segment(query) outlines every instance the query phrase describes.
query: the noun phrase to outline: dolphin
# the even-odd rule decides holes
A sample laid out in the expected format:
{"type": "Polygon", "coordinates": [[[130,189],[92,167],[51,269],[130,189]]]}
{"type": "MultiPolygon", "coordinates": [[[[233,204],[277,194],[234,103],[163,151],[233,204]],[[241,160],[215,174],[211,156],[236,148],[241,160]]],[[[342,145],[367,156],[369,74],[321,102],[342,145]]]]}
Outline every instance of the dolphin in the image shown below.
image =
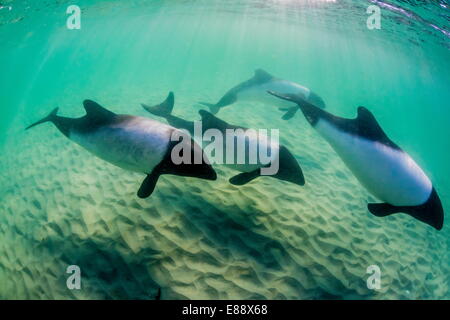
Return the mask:
{"type": "Polygon", "coordinates": [[[223,107],[230,105],[240,100],[247,101],[256,101],[280,107],[280,110],[286,112],[282,119],[286,120],[291,119],[299,109],[297,105],[283,100],[277,99],[268,94],[267,91],[272,91],[287,94],[295,94],[320,107],[325,109],[325,103],[321,97],[309,89],[297,83],[277,78],[262,69],[258,69],[254,71],[254,76],[250,79],[241,83],[227,91],[223,97],[215,104],[203,102],[198,102],[202,105],[209,107],[211,112],[215,114],[223,107]]]}
{"type": "Polygon", "coordinates": [[[69,118],[57,116],[58,108],[54,109],[48,116],[34,123],[26,128],[27,130],[45,122],[52,122],[59,130],[65,136],[98,157],[121,168],[147,175],[137,194],[139,198],[148,198],[154,190],[159,176],[163,174],[167,174],[190,177],[195,177],[208,180],[216,180],[217,176],[212,167],[205,161],[199,164],[191,164],[187,163],[175,164],[172,160],[172,149],[179,143],[183,143],[183,150],[190,150],[192,160],[195,155],[200,154],[203,160],[203,151],[193,140],[178,142],[171,139],[174,133],[178,134],[179,130],[168,125],[148,118],[116,114],[104,108],[94,101],[85,100],[83,104],[87,114],[80,118],[69,118]]]}
{"type": "MultiPolygon", "coordinates": [[[[274,146],[269,141],[271,152],[278,152],[277,160],[279,165],[278,172],[274,175],[268,175],[277,179],[293,183],[302,186],[305,184],[305,179],[301,168],[297,161],[290,151],[283,145],[274,146]]],[[[165,118],[170,125],[180,129],[184,129],[190,132],[193,137],[194,133],[194,122],[177,117],[172,114],[174,103],[174,95],[171,91],[164,102],[158,105],[150,106],[142,104],[143,108],[154,115],[165,118]]],[[[225,163],[225,165],[241,173],[229,179],[231,184],[236,185],[243,185],[262,175],[261,170],[264,164],[258,163],[249,163],[249,161],[239,164],[237,160],[232,163],[225,163]]],[[[236,130],[237,129],[247,130],[247,128],[232,125],[216,117],[208,111],[200,110],[199,113],[202,120],[202,136],[208,129],[218,129],[224,136],[228,129],[236,130]]],[[[248,145],[253,142],[261,147],[260,143],[264,143],[265,139],[251,141],[258,137],[249,135],[246,147],[246,153],[249,149],[248,145]]],[[[223,155],[227,158],[226,154],[228,149],[224,146],[223,155]]],[[[234,144],[236,146],[236,137],[234,144]]]]}
{"type": "Polygon", "coordinates": [[[289,95],[272,92],[268,92],[277,97],[297,103],[308,121],[325,139],[329,143],[360,182],[368,191],[384,203],[368,203],[368,209],[374,216],[383,217],[396,213],[405,213],[433,227],[438,230],[442,229],[444,220],[444,213],[441,201],[431,181],[415,161],[387,136],[372,113],[364,107],[359,107],[356,119],[348,119],[335,116],[315,106],[296,95],[289,95]]]}

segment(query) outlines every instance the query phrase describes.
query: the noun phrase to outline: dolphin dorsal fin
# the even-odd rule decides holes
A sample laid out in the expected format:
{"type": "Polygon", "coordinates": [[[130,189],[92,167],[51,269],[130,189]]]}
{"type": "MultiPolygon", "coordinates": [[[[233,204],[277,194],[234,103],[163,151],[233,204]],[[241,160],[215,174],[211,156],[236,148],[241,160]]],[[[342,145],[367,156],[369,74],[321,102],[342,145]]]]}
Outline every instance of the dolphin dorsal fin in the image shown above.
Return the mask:
{"type": "Polygon", "coordinates": [[[392,143],[387,136],[383,130],[374,116],[367,108],[360,106],[357,111],[357,116],[356,120],[358,127],[358,131],[364,136],[374,141],[377,141],[385,143],[388,142],[392,143]]]}
{"type": "Polygon", "coordinates": [[[94,120],[97,122],[106,122],[110,121],[115,118],[116,114],[108,110],[97,103],[91,100],[84,100],[83,103],[85,109],[87,114],[87,116],[90,120],[94,120]]]}
{"type": "Polygon", "coordinates": [[[267,82],[273,79],[274,77],[270,74],[264,70],[262,69],[257,69],[254,74],[254,78],[258,83],[262,83],[267,82]]]}
{"type": "Polygon", "coordinates": [[[199,110],[199,113],[201,117],[204,128],[204,129],[209,128],[213,128],[221,130],[225,129],[230,127],[227,122],[224,121],[218,118],[211,113],[205,110],[199,110]]]}

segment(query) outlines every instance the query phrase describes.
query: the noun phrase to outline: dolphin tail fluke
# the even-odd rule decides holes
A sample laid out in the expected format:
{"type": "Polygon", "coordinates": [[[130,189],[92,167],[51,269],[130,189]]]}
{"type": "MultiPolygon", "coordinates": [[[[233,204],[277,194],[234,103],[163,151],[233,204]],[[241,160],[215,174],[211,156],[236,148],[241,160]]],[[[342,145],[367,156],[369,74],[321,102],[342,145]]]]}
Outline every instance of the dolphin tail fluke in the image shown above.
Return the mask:
{"type": "Polygon", "coordinates": [[[171,114],[173,109],[175,100],[173,92],[170,92],[164,102],[154,106],[149,106],[145,104],[141,104],[143,108],[152,114],[157,116],[164,117],[165,117],[171,114]]]}
{"type": "Polygon", "coordinates": [[[54,122],[55,119],[57,115],[59,108],[57,107],[47,116],[40,120],[32,124],[25,129],[26,130],[30,129],[30,128],[34,127],[43,123],[50,122],[54,122]]]}
{"type": "Polygon", "coordinates": [[[217,114],[219,112],[220,108],[220,107],[216,105],[218,104],[213,104],[204,102],[200,102],[198,103],[204,106],[207,106],[210,110],[212,114],[217,114]]]}
{"type": "Polygon", "coordinates": [[[283,120],[289,120],[293,118],[299,109],[299,107],[297,106],[292,106],[294,107],[286,108],[279,108],[280,111],[286,112],[282,117],[283,120]]]}

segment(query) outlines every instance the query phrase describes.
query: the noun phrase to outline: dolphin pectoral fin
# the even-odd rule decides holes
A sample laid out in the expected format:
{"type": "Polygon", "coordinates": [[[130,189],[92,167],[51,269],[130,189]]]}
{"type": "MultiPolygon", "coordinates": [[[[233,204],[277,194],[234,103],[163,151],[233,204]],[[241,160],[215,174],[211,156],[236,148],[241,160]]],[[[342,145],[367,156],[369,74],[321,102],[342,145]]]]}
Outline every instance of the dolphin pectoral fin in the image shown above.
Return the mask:
{"type": "Polygon", "coordinates": [[[260,170],[259,168],[255,170],[254,171],[241,173],[229,179],[229,181],[231,184],[239,186],[244,185],[249,182],[260,176],[260,170]]]}
{"type": "Polygon", "coordinates": [[[378,217],[385,217],[395,213],[401,212],[401,208],[397,207],[394,206],[387,203],[369,203],[368,206],[368,210],[374,215],[378,217]]]}
{"type": "Polygon", "coordinates": [[[286,108],[280,108],[280,110],[286,112],[282,117],[283,120],[289,120],[293,118],[299,109],[299,107],[297,106],[292,106],[294,107],[286,108]]]}
{"type": "Polygon", "coordinates": [[[396,206],[386,203],[372,203],[368,204],[368,208],[371,213],[376,216],[381,217],[385,217],[395,213],[405,213],[420,221],[425,223],[433,227],[438,230],[442,230],[444,219],[444,214],[442,204],[437,193],[434,187],[427,201],[421,205],[413,206],[396,206]]]}
{"type": "Polygon", "coordinates": [[[139,198],[144,199],[149,197],[153,192],[155,188],[157,182],[160,175],[159,172],[154,172],[151,174],[147,175],[147,176],[144,180],[137,194],[139,198]]]}

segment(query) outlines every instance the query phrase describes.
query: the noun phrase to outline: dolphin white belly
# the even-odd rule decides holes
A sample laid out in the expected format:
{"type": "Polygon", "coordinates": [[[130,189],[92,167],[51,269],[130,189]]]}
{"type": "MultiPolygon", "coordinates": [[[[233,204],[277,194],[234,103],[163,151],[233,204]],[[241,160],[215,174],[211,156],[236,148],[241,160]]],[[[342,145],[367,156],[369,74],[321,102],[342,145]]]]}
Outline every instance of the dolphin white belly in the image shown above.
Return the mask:
{"type": "Polygon", "coordinates": [[[168,125],[150,119],[139,117],[130,117],[122,121],[105,126],[101,126],[92,132],[87,133],[83,133],[75,131],[71,132],[69,138],[100,158],[117,166],[127,170],[143,173],[151,173],[155,166],[159,164],[162,160],[167,151],[172,132],[176,129],[168,125]]]}
{"type": "Polygon", "coordinates": [[[414,206],[423,204],[427,201],[432,191],[432,183],[423,171],[409,155],[401,150],[397,150],[379,142],[369,140],[344,132],[340,131],[335,127],[325,120],[320,119],[316,125],[316,128],[335,150],[361,183],[373,194],[381,200],[396,206],[414,206]]]}

